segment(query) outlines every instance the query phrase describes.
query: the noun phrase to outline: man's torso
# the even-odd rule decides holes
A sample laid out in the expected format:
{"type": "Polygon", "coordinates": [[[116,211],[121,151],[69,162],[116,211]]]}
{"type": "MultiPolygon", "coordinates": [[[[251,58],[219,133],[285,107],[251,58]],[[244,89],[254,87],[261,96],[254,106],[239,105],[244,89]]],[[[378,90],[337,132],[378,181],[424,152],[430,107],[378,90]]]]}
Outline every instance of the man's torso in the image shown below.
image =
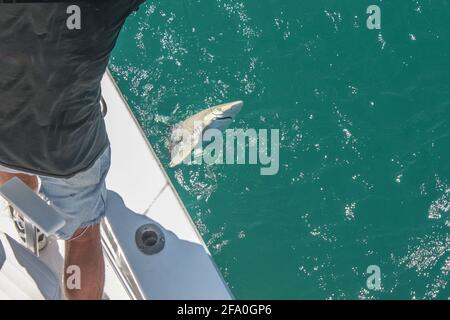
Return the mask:
{"type": "Polygon", "coordinates": [[[106,69],[109,57],[125,19],[142,0],[116,0],[114,1],[95,1],[79,3],[74,6],[69,3],[35,4],[0,4],[0,164],[12,168],[43,175],[66,177],[88,168],[108,146],[108,140],[99,105],[101,94],[100,81],[106,69]]]}

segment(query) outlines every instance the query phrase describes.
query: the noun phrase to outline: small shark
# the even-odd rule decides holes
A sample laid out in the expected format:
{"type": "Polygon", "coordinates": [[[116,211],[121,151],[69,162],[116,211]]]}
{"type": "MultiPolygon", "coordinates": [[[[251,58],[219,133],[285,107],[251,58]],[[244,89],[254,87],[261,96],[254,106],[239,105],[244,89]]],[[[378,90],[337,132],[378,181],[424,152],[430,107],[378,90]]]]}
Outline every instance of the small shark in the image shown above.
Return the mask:
{"type": "Polygon", "coordinates": [[[169,165],[170,167],[174,167],[184,161],[199,144],[203,143],[203,134],[205,130],[213,128],[215,129],[224,130],[229,126],[236,116],[241,110],[243,106],[243,101],[237,101],[235,102],[227,103],[206,109],[175,125],[172,129],[169,145],[169,149],[171,153],[171,161],[169,165]]]}

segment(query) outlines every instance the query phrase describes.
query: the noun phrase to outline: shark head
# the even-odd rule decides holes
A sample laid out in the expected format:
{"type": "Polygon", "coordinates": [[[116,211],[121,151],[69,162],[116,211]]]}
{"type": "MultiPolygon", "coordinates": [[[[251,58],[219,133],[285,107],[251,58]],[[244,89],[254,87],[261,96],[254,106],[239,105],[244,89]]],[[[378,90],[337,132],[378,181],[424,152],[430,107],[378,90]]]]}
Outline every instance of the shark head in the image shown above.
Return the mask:
{"type": "Polygon", "coordinates": [[[233,102],[224,104],[214,107],[210,108],[211,114],[215,117],[214,119],[215,121],[219,120],[228,119],[234,119],[236,116],[241,110],[243,106],[243,102],[241,101],[235,101],[237,102],[233,102]]]}
{"type": "Polygon", "coordinates": [[[192,116],[175,126],[172,131],[169,143],[169,149],[171,153],[171,158],[170,167],[174,167],[182,162],[190,155],[192,151],[198,144],[202,143],[203,133],[205,129],[214,129],[225,130],[231,123],[243,107],[243,101],[237,101],[235,102],[227,103],[206,109],[192,116]]]}
{"type": "Polygon", "coordinates": [[[207,128],[213,128],[217,129],[222,130],[226,129],[236,117],[241,110],[244,102],[240,101],[233,102],[224,104],[214,107],[210,108],[210,119],[208,119],[208,115],[206,116],[207,120],[210,120],[205,126],[207,128]]]}

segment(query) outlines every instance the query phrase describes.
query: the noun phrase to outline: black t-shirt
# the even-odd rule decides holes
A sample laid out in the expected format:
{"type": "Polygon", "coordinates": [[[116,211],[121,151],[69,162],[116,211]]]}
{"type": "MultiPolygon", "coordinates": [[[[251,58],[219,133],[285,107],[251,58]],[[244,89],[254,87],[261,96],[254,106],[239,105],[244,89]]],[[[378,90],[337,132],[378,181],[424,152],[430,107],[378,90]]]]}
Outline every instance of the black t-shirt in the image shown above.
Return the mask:
{"type": "Polygon", "coordinates": [[[100,81],[107,67],[110,55],[125,19],[145,0],[121,0],[103,1],[96,0],[83,2],[75,1],[75,7],[70,3],[0,4],[0,165],[31,173],[59,177],[69,177],[90,167],[109,144],[104,122],[100,109],[101,90],[100,81]]]}

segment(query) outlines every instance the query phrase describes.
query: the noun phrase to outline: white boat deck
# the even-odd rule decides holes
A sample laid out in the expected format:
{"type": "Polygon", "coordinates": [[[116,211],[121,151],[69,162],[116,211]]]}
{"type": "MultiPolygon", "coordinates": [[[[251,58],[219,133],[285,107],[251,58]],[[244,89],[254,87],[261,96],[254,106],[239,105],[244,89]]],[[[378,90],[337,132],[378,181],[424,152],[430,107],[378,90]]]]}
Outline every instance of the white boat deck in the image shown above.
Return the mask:
{"type": "MultiPolygon", "coordinates": [[[[106,260],[105,298],[113,299],[231,299],[232,295],[213,261],[207,248],[159,161],[110,75],[106,73],[102,82],[103,96],[108,107],[108,112],[105,119],[111,144],[112,154],[111,168],[107,178],[107,187],[109,191],[107,205],[107,220],[102,231],[106,260]],[[165,236],[165,247],[160,253],[148,256],[139,251],[135,243],[135,232],[138,227],[149,222],[160,226],[165,236]],[[110,241],[108,230],[114,235],[114,241],[110,241]]],[[[48,246],[41,254],[40,258],[57,274],[61,275],[63,259],[63,242],[50,237],[48,246]]],[[[6,209],[0,213],[0,231],[4,232],[20,242],[6,209]]]]}

